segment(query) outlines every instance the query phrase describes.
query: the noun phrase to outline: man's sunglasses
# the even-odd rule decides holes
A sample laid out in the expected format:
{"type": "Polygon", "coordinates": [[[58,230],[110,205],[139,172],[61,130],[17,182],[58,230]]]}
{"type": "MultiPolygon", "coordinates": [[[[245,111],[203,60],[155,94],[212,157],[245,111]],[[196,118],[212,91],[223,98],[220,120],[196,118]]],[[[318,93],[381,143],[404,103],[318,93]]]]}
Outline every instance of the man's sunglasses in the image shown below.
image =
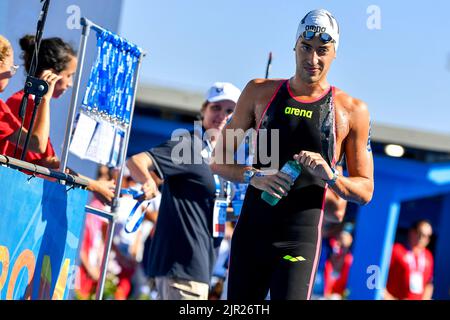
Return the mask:
{"type": "MultiPolygon", "coordinates": [[[[304,31],[302,35],[303,39],[308,41],[313,40],[315,36],[317,33],[313,31],[304,31]]],[[[319,35],[320,40],[325,44],[330,42],[334,40],[333,39],[328,33],[318,33],[319,35]]]]}

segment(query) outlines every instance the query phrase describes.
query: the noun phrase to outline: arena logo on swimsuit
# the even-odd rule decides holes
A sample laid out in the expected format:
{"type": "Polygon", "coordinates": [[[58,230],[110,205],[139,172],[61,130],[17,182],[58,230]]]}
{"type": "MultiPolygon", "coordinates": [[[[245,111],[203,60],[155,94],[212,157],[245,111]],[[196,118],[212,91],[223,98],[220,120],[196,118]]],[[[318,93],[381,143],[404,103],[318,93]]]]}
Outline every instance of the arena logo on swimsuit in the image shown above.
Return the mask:
{"type": "Polygon", "coordinates": [[[285,112],[286,115],[294,115],[299,117],[303,117],[311,119],[313,115],[313,111],[307,111],[307,110],[290,107],[286,107],[285,112]]]}

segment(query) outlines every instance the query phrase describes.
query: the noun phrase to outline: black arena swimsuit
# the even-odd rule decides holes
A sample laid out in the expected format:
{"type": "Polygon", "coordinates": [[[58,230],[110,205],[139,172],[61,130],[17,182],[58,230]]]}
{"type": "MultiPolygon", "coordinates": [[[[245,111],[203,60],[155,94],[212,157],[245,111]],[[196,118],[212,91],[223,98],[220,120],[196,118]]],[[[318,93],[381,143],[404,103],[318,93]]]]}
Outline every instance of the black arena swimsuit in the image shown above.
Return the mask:
{"type": "MultiPolygon", "coordinates": [[[[271,206],[261,199],[261,191],[251,186],[248,187],[240,217],[233,234],[231,249],[228,290],[228,300],[264,300],[270,289],[270,297],[274,300],[297,300],[310,299],[314,283],[321,247],[321,232],[326,191],[327,187],[325,182],[312,176],[306,169],[301,174],[287,196],[280,200],[276,206],[271,206]]],[[[258,141],[261,135],[260,130],[264,129],[269,130],[279,129],[279,160],[280,168],[296,154],[303,150],[320,153],[330,166],[335,166],[335,120],[334,91],[332,87],[314,101],[301,101],[293,96],[288,80],[282,83],[269,103],[263,116],[258,131],[258,141]]],[[[262,168],[261,160],[257,158],[254,168],[262,168]]],[[[267,139],[270,145],[270,132],[267,139]]]]}

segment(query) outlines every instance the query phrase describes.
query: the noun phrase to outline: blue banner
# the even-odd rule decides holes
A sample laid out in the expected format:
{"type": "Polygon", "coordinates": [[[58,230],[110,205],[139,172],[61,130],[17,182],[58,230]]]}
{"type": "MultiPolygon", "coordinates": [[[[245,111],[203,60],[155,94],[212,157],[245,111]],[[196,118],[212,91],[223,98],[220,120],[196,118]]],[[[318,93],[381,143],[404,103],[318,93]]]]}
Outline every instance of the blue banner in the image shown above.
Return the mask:
{"type": "Polygon", "coordinates": [[[76,287],[75,276],[77,272],[78,249],[81,241],[87,198],[87,191],[78,189],[67,190],[65,186],[39,178],[33,178],[29,181],[30,176],[8,168],[0,167],[0,300],[19,300],[45,300],[49,299],[64,300],[69,298],[72,290],[76,287]]]}

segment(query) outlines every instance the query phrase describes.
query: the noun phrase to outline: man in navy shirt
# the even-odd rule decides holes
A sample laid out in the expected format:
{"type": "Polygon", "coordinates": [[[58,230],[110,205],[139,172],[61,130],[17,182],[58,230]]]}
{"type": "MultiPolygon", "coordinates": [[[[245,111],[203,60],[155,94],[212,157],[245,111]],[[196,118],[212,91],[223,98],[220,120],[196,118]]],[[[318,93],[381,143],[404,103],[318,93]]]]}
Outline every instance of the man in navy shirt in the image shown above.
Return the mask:
{"type": "Polygon", "coordinates": [[[216,253],[222,239],[213,237],[213,210],[217,187],[215,178],[209,167],[209,160],[216,142],[212,133],[221,131],[231,116],[240,94],[240,90],[230,83],[215,83],[209,90],[201,110],[202,120],[202,136],[195,132],[185,132],[173,135],[171,139],[148,151],[136,155],[129,159],[127,164],[134,179],[142,184],[147,199],[154,197],[157,189],[149,172],[155,171],[164,181],[159,215],[149,254],[149,276],[154,278],[159,297],[163,300],[184,300],[199,299],[204,300],[208,299],[209,286],[216,257],[216,253]]]}

